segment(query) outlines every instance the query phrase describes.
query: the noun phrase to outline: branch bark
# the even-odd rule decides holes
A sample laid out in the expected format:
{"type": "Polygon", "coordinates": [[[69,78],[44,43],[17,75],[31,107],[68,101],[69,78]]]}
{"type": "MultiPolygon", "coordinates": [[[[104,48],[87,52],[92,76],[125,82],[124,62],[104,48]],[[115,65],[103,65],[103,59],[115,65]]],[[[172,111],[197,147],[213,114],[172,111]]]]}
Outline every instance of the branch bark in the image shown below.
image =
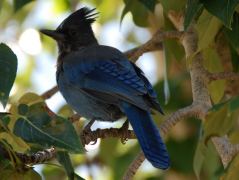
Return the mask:
{"type": "Polygon", "coordinates": [[[232,160],[237,153],[239,153],[239,144],[231,144],[227,136],[222,136],[224,137],[212,137],[212,142],[213,142],[218,153],[222,161],[224,168],[227,168],[228,165],[232,160]]]}
{"type": "Polygon", "coordinates": [[[208,74],[210,82],[211,81],[219,80],[223,79],[234,80],[239,80],[239,73],[229,72],[220,72],[218,73],[210,73],[208,74]]]}

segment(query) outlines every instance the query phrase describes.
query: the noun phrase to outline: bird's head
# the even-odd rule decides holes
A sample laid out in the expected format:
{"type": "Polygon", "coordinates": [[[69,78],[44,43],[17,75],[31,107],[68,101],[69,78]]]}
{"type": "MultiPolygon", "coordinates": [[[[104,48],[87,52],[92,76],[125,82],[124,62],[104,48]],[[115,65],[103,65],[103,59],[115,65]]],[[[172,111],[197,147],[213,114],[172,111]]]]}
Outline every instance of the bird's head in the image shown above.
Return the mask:
{"type": "Polygon", "coordinates": [[[89,9],[85,7],[76,11],[67,17],[56,29],[57,30],[50,30],[44,29],[40,30],[40,32],[56,40],[59,48],[59,51],[67,53],[68,52],[76,50],[82,47],[87,46],[94,44],[97,44],[97,41],[94,35],[91,25],[95,20],[97,16],[98,12],[93,12],[96,10],[94,9],[89,9]]]}

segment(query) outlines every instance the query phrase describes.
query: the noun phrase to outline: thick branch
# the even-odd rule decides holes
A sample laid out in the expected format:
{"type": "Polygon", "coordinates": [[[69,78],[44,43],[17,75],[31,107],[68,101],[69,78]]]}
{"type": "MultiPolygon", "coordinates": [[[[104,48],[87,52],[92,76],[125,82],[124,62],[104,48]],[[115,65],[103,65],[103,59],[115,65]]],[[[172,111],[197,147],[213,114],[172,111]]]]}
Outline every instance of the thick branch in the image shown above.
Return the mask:
{"type": "Polygon", "coordinates": [[[234,157],[239,151],[239,144],[231,144],[227,136],[223,136],[225,137],[212,137],[212,142],[213,142],[218,153],[221,159],[222,163],[225,169],[234,157]]]}

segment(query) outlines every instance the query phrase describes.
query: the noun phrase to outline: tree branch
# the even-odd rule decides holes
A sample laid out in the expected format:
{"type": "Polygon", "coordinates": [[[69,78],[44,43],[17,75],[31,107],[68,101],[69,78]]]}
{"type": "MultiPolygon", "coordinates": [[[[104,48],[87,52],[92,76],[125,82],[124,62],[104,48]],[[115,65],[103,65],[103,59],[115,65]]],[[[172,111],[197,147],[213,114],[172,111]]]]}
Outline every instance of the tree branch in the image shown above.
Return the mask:
{"type": "MultiPolygon", "coordinates": [[[[32,165],[42,163],[50,160],[54,158],[56,154],[56,151],[54,147],[51,148],[47,149],[46,149],[42,151],[39,151],[30,155],[22,153],[19,153],[15,152],[15,155],[20,161],[22,164],[27,165],[32,165]]],[[[7,159],[11,159],[10,156],[13,156],[8,153],[14,153],[14,152],[10,152],[6,150],[2,144],[0,144],[0,154],[7,159]]]]}
{"type": "Polygon", "coordinates": [[[222,163],[225,169],[227,167],[230,162],[231,162],[234,157],[239,151],[239,144],[231,144],[227,136],[222,136],[224,137],[212,137],[212,142],[213,142],[218,153],[221,159],[222,163]]]}
{"type": "Polygon", "coordinates": [[[132,130],[128,130],[126,133],[121,130],[123,129],[117,128],[111,128],[107,129],[97,129],[93,131],[89,130],[83,131],[85,133],[82,133],[81,138],[82,144],[84,145],[88,144],[93,141],[94,142],[96,142],[98,138],[108,138],[112,137],[113,138],[130,139],[135,139],[136,137],[133,131],[132,130]],[[128,135],[125,135],[126,134],[128,135]]]}
{"type": "Polygon", "coordinates": [[[209,80],[210,81],[220,80],[222,79],[235,80],[239,79],[239,73],[229,72],[220,72],[218,73],[210,73],[208,74],[209,80]]]}
{"type": "Polygon", "coordinates": [[[57,91],[58,93],[58,88],[59,87],[55,86],[45,92],[41,95],[43,99],[46,99],[44,100],[51,98],[57,91]]]}
{"type": "Polygon", "coordinates": [[[38,152],[31,155],[24,154],[20,153],[16,153],[17,156],[23,164],[32,165],[42,163],[50,160],[54,158],[55,158],[56,152],[55,148],[53,146],[52,148],[46,149],[42,151],[38,151],[38,152]]]}
{"type": "Polygon", "coordinates": [[[173,31],[163,32],[159,30],[159,31],[156,32],[150,40],[138,47],[131,50],[127,51],[124,53],[132,62],[136,62],[137,59],[143,54],[147,52],[157,50],[162,49],[162,41],[166,39],[180,39],[183,35],[185,33],[178,31],[173,31]]]}

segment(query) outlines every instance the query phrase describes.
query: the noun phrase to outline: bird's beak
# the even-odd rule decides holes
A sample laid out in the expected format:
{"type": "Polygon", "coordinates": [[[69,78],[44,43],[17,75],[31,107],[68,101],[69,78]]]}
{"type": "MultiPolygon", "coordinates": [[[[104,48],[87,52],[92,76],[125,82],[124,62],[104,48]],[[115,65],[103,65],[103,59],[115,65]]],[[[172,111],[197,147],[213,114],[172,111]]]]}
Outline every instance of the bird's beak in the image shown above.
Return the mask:
{"type": "Polygon", "coordinates": [[[58,41],[60,41],[64,39],[64,35],[61,33],[54,30],[41,29],[40,32],[58,41]]]}

